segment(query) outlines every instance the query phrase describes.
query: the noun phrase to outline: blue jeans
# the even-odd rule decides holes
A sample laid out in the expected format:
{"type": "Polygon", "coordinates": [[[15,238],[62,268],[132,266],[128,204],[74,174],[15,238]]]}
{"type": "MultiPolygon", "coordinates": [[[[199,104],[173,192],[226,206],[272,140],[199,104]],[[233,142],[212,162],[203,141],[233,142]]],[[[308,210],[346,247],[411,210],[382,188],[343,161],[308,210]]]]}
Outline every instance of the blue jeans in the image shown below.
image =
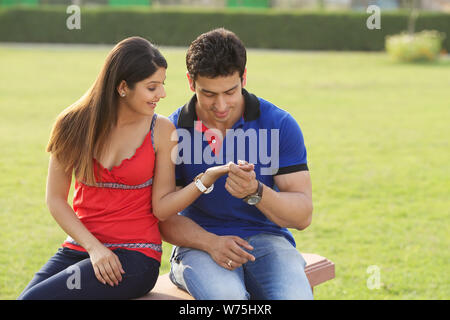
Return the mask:
{"type": "Polygon", "coordinates": [[[118,286],[111,287],[110,285],[101,283],[96,277],[88,253],[61,247],[56,254],[37,272],[32,280],[24,290],[18,299],[23,300],[57,300],[74,299],[78,300],[85,299],[127,299],[136,298],[144,295],[150,291],[154,286],[158,277],[160,263],[156,260],[149,257],[139,252],[125,249],[115,249],[113,251],[118,257],[125,272],[122,276],[122,280],[118,286]]]}
{"type": "Polygon", "coordinates": [[[265,300],[298,300],[313,299],[312,290],[304,270],[306,263],[302,256],[288,240],[282,236],[262,233],[245,239],[253,246],[254,250],[249,251],[256,258],[254,262],[249,261],[240,267],[231,271],[219,266],[206,252],[190,248],[176,247],[172,255],[170,278],[174,284],[190,293],[195,299],[204,300],[246,300],[250,299],[265,300]]]}

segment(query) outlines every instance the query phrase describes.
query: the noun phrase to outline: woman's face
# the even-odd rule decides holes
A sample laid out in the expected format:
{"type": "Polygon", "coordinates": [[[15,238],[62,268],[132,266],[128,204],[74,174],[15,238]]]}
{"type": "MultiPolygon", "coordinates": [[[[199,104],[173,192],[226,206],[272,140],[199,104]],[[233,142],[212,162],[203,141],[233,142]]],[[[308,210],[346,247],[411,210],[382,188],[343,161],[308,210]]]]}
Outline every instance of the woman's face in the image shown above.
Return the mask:
{"type": "Polygon", "coordinates": [[[119,94],[122,101],[130,110],[143,115],[153,115],[155,109],[159,100],[165,97],[166,93],[164,87],[164,82],[166,78],[166,68],[160,67],[153,75],[141,81],[136,83],[133,89],[131,89],[124,85],[119,86],[119,94]]]}

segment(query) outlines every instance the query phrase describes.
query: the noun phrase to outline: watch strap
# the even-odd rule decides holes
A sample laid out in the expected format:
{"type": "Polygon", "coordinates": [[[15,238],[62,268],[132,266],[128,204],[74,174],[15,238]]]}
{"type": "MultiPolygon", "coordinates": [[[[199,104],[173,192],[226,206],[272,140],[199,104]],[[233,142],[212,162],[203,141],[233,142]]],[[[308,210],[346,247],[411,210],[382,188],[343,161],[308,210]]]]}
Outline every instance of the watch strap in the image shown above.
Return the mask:
{"type": "Polygon", "coordinates": [[[202,177],[204,173],[201,173],[194,178],[194,183],[195,185],[199,190],[201,192],[204,194],[206,194],[210,193],[213,189],[214,188],[214,184],[213,184],[208,188],[202,183],[201,178],[202,177]]]}
{"type": "Polygon", "coordinates": [[[258,187],[256,193],[246,196],[243,200],[248,203],[248,200],[255,197],[259,198],[258,203],[261,200],[263,191],[263,185],[258,179],[258,187]]]}

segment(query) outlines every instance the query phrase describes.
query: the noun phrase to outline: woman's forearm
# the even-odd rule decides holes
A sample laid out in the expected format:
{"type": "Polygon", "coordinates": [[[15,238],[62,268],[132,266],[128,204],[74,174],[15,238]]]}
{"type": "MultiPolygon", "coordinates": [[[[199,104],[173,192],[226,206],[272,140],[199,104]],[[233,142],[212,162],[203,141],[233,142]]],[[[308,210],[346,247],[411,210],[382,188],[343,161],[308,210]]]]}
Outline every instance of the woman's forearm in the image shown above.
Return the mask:
{"type": "Polygon", "coordinates": [[[183,210],[198,198],[202,193],[195,185],[193,182],[185,187],[177,191],[171,192],[164,196],[155,203],[153,208],[155,216],[161,221],[164,221],[175,213],[177,213],[183,210]]]}
{"type": "Polygon", "coordinates": [[[56,221],[63,230],[86,250],[89,251],[96,246],[101,245],[101,242],[84,226],[68,203],[62,199],[53,199],[55,200],[47,201],[47,205],[51,214],[56,221]]]}
{"type": "MultiPolygon", "coordinates": [[[[203,194],[197,187],[193,181],[189,184],[181,189],[166,193],[165,195],[158,195],[154,194],[153,199],[153,213],[161,222],[172,216],[180,212],[193,203],[199,196],[203,194]]],[[[228,172],[228,165],[219,166],[210,168],[201,176],[200,180],[205,187],[208,188],[219,178],[228,172]]],[[[158,188],[158,184],[155,188],[158,188]]]]}

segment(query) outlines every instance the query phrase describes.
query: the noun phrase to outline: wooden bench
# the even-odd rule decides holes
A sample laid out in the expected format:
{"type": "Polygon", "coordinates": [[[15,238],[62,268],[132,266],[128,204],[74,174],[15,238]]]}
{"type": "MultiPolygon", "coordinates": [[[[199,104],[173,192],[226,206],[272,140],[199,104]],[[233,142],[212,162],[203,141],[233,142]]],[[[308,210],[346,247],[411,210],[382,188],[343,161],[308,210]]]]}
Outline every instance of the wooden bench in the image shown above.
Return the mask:
{"type": "MultiPolygon", "coordinates": [[[[303,256],[306,262],[305,272],[310,283],[312,289],[316,286],[335,277],[335,267],[334,263],[324,257],[316,254],[302,253],[303,256]]],[[[190,294],[174,285],[169,278],[169,274],[164,274],[159,277],[155,286],[151,292],[140,298],[137,300],[195,300],[190,294]]]]}

